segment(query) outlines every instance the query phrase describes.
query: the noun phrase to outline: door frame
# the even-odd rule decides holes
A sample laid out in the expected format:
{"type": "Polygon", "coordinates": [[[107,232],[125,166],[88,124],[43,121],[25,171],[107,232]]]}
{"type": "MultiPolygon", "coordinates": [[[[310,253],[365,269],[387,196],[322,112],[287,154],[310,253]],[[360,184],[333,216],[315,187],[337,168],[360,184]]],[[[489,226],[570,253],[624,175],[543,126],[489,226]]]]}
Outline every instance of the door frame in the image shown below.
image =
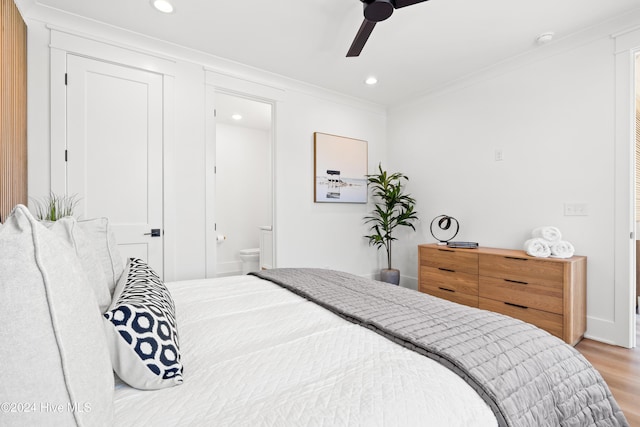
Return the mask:
{"type": "Polygon", "coordinates": [[[206,188],[205,204],[206,208],[205,231],[206,249],[205,247],[206,269],[205,274],[207,278],[217,277],[217,238],[215,208],[215,191],[216,179],[214,169],[216,165],[216,132],[214,112],[215,108],[215,93],[222,93],[264,103],[271,105],[271,200],[273,237],[272,242],[273,266],[277,267],[277,229],[276,224],[277,211],[276,182],[277,124],[277,115],[286,95],[283,89],[234,77],[205,68],[205,84],[206,90],[205,99],[205,114],[206,130],[205,134],[206,188]]]}
{"type": "Polygon", "coordinates": [[[635,241],[636,237],[635,222],[635,87],[636,57],[640,52],[640,28],[637,28],[611,35],[615,42],[615,123],[614,234],[614,317],[610,336],[614,337],[614,344],[629,348],[636,347],[635,295],[636,283],[635,265],[636,259],[635,241]]]}
{"type": "Polygon", "coordinates": [[[168,208],[175,199],[176,191],[173,184],[174,168],[173,164],[174,154],[174,95],[175,61],[159,55],[142,53],[127,47],[111,43],[105,43],[82,35],[56,28],[50,28],[51,37],[50,48],[50,106],[50,128],[50,165],[51,191],[60,194],[66,194],[66,163],[64,159],[67,138],[66,125],[67,102],[65,81],[67,69],[67,55],[70,54],[117,65],[156,73],[162,75],[163,99],[162,103],[163,123],[162,137],[163,141],[163,214],[164,246],[163,250],[164,280],[169,281],[175,280],[176,268],[175,264],[176,240],[173,234],[176,222],[175,210],[168,208]]]}

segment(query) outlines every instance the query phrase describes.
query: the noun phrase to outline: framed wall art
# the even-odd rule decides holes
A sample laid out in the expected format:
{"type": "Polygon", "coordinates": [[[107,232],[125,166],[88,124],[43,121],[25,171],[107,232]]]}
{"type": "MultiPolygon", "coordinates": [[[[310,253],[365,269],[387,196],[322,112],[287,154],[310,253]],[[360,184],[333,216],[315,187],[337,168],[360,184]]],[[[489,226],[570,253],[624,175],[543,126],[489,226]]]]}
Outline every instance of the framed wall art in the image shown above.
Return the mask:
{"type": "Polygon", "coordinates": [[[368,161],[367,141],[316,132],[314,132],[314,202],[347,203],[367,203],[368,196],[367,187],[368,161]]]}

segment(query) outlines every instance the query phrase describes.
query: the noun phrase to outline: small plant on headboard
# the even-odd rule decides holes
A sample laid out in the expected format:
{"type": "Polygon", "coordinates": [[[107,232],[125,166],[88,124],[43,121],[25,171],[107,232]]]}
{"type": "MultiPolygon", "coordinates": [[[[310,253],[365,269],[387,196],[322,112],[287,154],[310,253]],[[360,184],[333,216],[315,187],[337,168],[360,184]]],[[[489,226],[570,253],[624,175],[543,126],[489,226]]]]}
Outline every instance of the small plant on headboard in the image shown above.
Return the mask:
{"type": "Polygon", "coordinates": [[[79,200],[77,195],[57,195],[52,192],[48,196],[38,200],[36,199],[32,199],[36,217],[38,220],[55,221],[67,216],[73,216],[74,210],[77,205],[79,200]]]}

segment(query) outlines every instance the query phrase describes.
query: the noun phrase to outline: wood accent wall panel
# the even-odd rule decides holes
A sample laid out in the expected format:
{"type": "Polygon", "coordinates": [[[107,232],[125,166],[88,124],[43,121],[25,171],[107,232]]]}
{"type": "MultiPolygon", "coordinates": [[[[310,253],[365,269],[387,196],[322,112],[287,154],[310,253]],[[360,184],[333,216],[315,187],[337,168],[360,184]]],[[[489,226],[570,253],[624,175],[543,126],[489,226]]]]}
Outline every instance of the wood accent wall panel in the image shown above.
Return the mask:
{"type": "Polygon", "coordinates": [[[0,22],[1,26],[0,35],[0,220],[3,221],[17,203],[27,204],[27,45],[27,31],[26,26],[13,0],[0,0],[0,22]]]}

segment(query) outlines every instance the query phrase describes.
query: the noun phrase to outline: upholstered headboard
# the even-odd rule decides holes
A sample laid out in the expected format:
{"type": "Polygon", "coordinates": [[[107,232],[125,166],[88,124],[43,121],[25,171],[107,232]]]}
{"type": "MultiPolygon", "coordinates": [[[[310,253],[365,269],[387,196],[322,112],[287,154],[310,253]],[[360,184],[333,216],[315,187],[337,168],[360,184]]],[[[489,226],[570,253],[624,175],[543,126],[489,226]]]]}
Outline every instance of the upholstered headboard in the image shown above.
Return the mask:
{"type": "Polygon", "coordinates": [[[0,52],[0,223],[6,218],[13,207],[19,203],[27,205],[27,116],[26,105],[27,99],[26,80],[27,70],[26,47],[27,32],[25,24],[13,0],[0,0],[0,22],[1,26],[0,41],[2,45],[0,52]]]}

